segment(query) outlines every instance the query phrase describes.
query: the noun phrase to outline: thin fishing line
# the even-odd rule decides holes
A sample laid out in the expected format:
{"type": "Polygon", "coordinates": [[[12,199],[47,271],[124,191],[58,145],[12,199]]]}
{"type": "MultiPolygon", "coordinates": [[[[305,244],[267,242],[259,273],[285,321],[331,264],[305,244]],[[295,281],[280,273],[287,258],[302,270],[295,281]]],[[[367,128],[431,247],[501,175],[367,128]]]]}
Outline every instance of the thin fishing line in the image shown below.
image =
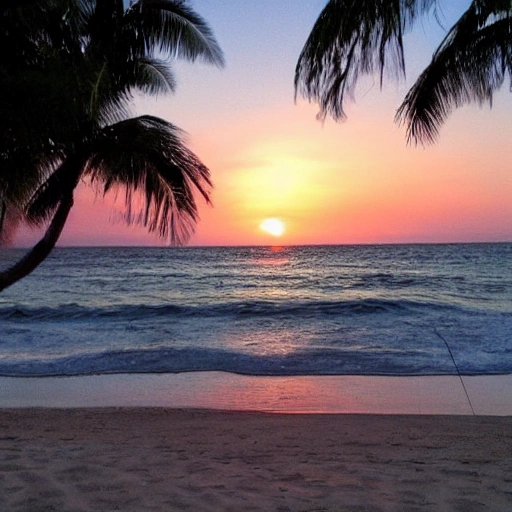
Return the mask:
{"type": "Polygon", "coordinates": [[[438,332],[436,328],[434,328],[434,331],[437,336],[443,341],[446,346],[458,375],[459,378],[463,389],[465,393],[466,397],[471,409],[473,416],[476,416],[475,412],[472,405],[470,398],[463,380],[462,376],[456,363],[455,359],[451,350],[445,338],[438,332]]]}

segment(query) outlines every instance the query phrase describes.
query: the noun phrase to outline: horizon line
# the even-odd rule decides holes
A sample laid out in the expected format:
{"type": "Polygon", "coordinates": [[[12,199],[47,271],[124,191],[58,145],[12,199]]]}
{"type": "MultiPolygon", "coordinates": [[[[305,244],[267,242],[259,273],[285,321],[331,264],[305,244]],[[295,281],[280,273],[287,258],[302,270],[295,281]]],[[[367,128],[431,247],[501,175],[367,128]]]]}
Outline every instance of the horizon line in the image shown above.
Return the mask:
{"type": "MultiPolygon", "coordinates": [[[[86,248],[114,248],[177,249],[226,248],[245,248],[266,247],[270,248],[301,247],[332,247],[343,246],[347,247],[368,246],[400,246],[423,245],[470,245],[503,244],[512,244],[512,240],[499,240],[497,241],[442,241],[430,242],[426,241],[406,242],[366,242],[344,243],[315,243],[293,244],[212,244],[166,245],[146,245],[112,244],[107,245],[100,244],[56,245],[53,249],[86,248]]],[[[27,250],[34,246],[22,246],[14,245],[12,246],[0,246],[0,250],[4,249],[27,250]]]]}

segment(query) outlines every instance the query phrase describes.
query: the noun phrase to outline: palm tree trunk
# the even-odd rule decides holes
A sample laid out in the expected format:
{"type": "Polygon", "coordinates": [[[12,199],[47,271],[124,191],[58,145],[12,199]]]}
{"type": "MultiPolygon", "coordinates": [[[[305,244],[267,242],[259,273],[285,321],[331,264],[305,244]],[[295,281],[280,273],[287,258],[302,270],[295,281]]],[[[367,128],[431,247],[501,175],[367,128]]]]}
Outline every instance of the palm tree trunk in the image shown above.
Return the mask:
{"type": "Polygon", "coordinates": [[[48,227],[43,237],[24,257],[8,269],[0,273],[0,292],[18,281],[30,273],[48,256],[60,237],[73,203],[73,192],[71,191],[64,196],[60,202],[48,227]]]}

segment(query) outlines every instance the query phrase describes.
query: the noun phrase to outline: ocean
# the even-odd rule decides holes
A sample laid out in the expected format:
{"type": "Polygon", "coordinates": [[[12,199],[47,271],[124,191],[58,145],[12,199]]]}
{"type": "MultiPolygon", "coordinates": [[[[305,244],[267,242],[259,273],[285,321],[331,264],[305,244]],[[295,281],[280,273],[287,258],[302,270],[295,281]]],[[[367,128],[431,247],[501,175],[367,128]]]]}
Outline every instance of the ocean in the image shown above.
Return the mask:
{"type": "MultiPolygon", "coordinates": [[[[206,371],[221,371],[247,375],[483,375],[512,373],[512,243],[492,244],[451,244],[261,247],[112,248],[59,248],[31,275],[0,294],[0,376],[61,376],[124,373],[172,373],[206,371]]],[[[21,250],[1,249],[0,265],[4,268],[22,254],[21,250]]]]}

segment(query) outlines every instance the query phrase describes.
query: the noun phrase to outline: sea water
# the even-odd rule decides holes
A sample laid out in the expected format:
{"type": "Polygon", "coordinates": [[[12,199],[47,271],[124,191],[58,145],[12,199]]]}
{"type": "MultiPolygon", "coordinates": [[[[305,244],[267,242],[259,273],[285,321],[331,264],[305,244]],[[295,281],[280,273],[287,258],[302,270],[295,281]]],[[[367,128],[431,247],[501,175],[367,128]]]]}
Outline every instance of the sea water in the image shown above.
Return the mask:
{"type": "MultiPolygon", "coordinates": [[[[86,375],[108,373],[170,373],[204,371],[222,371],[251,375],[467,375],[512,373],[512,243],[490,244],[254,247],[118,248],[57,248],[34,273],[0,294],[0,376],[86,375]]],[[[4,268],[24,253],[20,250],[1,249],[0,265],[4,268]]]]}

